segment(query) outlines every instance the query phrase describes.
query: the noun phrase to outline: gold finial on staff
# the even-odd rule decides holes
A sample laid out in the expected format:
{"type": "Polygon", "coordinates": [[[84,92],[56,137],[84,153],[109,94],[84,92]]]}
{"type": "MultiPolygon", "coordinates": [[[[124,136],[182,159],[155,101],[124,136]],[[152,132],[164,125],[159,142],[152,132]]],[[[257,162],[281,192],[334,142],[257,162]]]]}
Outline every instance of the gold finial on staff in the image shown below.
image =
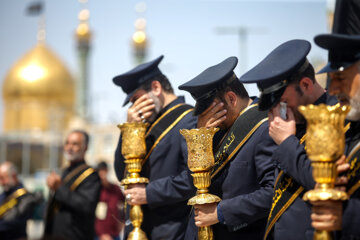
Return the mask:
{"type": "MultiPolygon", "coordinates": [[[[220,129],[217,128],[202,128],[198,129],[193,129],[189,130],[185,129],[181,129],[180,132],[185,138],[186,140],[188,151],[188,166],[192,173],[194,185],[197,189],[197,195],[188,200],[188,205],[204,204],[220,202],[221,200],[218,196],[208,193],[208,188],[211,183],[211,171],[214,165],[213,144],[213,137],[215,133],[220,129]]],[[[198,230],[198,240],[213,240],[213,232],[211,226],[207,226],[205,227],[200,227],[198,230]]]]}
{"type": "MultiPolygon", "coordinates": [[[[350,106],[340,106],[340,104],[333,106],[329,106],[322,104],[317,106],[314,105],[300,106],[299,110],[304,116],[307,122],[306,138],[305,142],[307,154],[311,160],[311,164],[313,169],[313,177],[316,183],[315,189],[309,191],[304,194],[303,198],[305,201],[346,200],[348,197],[345,192],[335,189],[335,181],[337,177],[336,164],[335,162],[343,155],[345,146],[345,135],[346,129],[344,125],[346,114],[350,111],[350,106]]],[[[316,230],[314,234],[314,240],[328,240],[332,239],[331,233],[327,231],[322,231],[316,230]]]]}
{"type": "MultiPolygon", "coordinates": [[[[147,183],[150,181],[146,178],[140,177],[140,173],[142,168],[142,162],[146,154],[145,133],[149,123],[135,122],[130,123],[125,123],[118,125],[121,131],[122,139],[121,152],[125,159],[126,167],[127,171],[126,178],[121,181],[121,184],[127,186],[131,184],[142,183],[147,183]]],[[[140,229],[143,219],[143,213],[140,205],[132,205],[130,208],[130,219],[132,224],[134,228],[130,233],[127,239],[130,240],[147,240],[146,233],[140,229]]]]}

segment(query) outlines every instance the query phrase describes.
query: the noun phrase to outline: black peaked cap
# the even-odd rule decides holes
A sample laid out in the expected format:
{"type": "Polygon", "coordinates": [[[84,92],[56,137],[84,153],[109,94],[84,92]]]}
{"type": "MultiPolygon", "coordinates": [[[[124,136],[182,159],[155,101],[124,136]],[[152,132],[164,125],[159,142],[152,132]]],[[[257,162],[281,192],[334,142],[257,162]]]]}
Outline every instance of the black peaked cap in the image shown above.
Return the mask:
{"type": "Polygon", "coordinates": [[[360,59],[360,35],[331,34],[321,34],[316,36],[315,36],[314,40],[317,45],[325,49],[329,50],[328,62],[327,65],[318,72],[319,73],[342,71],[356,62],[360,59]]]}
{"type": "Polygon", "coordinates": [[[123,104],[124,107],[129,101],[132,96],[139,87],[144,83],[149,80],[153,79],[158,76],[162,75],[162,73],[158,67],[159,64],[162,60],[164,56],[162,55],[157,58],[149,62],[144,63],[139,65],[131,70],[120,75],[114,77],[113,80],[114,84],[121,87],[123,91],[127,94],[127,96],[123,104]]]}
{"type": "Polygon", "coordinates": [[[227,86],[233,81],[238,81],[238,80],[233,70],[236,66],[239,60],[235,57],[229,57],[220,63],[208,68],[191,80],[179,86],[179,89],[182,90],[188,91],[196,101],[194,115],[198,115],[204,111],[210,106],[214,99],[218,91],[222,90],[227,86]]]}
{"type": "Polygon", "coordinates": [[[299,73],[305,70],[309,64],[306,57],[311,48],[311,44],[305,40],[300,40],[296,39],[285,42],[276,48],[269,54],[258,64],[239,78],[242,83],[256,83],[261,93],[259,104],[259,110],[268,110],[277,104],[289,83],[289,80],[293,74],[299,73]]]}

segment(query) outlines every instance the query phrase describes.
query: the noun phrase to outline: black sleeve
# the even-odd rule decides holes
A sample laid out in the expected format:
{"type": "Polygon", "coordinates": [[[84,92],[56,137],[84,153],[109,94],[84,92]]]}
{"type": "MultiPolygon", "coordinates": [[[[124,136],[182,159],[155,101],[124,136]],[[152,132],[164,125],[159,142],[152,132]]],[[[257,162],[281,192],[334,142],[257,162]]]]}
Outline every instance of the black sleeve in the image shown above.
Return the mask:
{"type": "Polygon", "coordinates": [[[274,151],[273,158],[278,167],[290,176],[307,190],[313,189],[315,185],[315,181],[313,180],[312,173],[311,161],[308,157],[305,150],[303,145],[299,143],[299,140],[294,135],[289,137],[279,145],[279,147],[274,151]]]}
{"type": "Polygon", "coordinates": [[[62,185],[56,192],[54,196],[55,200],[61,204],[68,207],[77,212],[83,213],[84,214],[93,213],[96,207],[100,193],[101,185],[99,177],[97,173],[93,173],[85,179],[74,191],[71,191],[68,186],[62,185]]]}
{"type": "Polygon", "coordinates": [[[125,159],[121,153],[121,147],[122,141],[121,136],[120,134],[118,144],[115,153],[114,169],[117,177],[120,182],[123,178],[124,178],[126,165],[124,162],[125,159]]]}

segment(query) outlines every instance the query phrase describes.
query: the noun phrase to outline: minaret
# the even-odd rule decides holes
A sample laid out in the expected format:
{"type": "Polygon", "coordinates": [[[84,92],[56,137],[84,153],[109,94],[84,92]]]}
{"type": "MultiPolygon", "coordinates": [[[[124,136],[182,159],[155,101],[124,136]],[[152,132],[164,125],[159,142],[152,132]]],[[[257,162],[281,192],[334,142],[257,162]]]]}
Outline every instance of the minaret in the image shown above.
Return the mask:
{"type": "Polygon", "coordinates": [[[135,9],[138,16],[135,22],[135,31],[132,37],[133,52],[134,54],[135,64],[139,64],[143,63],[146,57],[147,53],[148,42],[145,30],[146,26],[146,21],[144,17],[144,16],[146,9],[146,3],[144,2],[140,2],[136,5],[135,9]]]}
{"type": "Polygon", "coordinates": [[[79,2],[83,4],[83,8],[80,12],[78,16],[79,21],[80,21],[76,31],[77,48],[79,69],[77,80],[76,89],[76,116],[82,120],[88,120],[90,113],[89,115],[88,100],[89,102],[88,94],[89,86],[88,71],[89,53],[90,53],[92,34],[88,22],[90,14],[89,10],[87,8],[87,0],[79,0],[79,2]]]}

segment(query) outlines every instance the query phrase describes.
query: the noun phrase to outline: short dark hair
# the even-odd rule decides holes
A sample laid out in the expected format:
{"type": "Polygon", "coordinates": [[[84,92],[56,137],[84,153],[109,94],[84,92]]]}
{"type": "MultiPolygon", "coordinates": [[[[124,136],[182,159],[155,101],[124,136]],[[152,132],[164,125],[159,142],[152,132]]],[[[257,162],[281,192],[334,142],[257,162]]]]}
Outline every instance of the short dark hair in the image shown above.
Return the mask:
{"type": "Polygon", "coordinates": [[[249,98],[249,95],[244,86],[237,78],[233,81],[227,86],[222,90],[221,90],[217,93],[216,97],[222,98],[226,92],[231,91],[232,91],[241,98],[244,99],[249,98]]]}
{"type": "Polygon", "coordinates": [[[291,84],[299,84],[302,78],[303,79],[305,77],[310,78],[315,84],[315,71],[313,66],[309,63],[309,64],[304,71],[300,72],[301,73],[296,73],[289,77],[288,82],[291,84]]]}
{"type": "Polygon", "coordinates": [[[86,131],[78,129],[74,129],[76,130],[73,130],[69,133],[79,133],[83,135],[85,143],[85,146],[88,146],[90,139],[89,135],[86,131]]]}
{"type": "Polygon", "coordinates": [[[98,163],[97,168],[98,172],[100,170],[108,170],[108,164],[104,161],[102,161],[98,163]]]}
{"type": "Polygon", "coordinates": [[[309,62],[309,64],[303,72],[293,74],[293,75],[289,77],[288,82],[289,80],[289,84],[291,84],[295,86],[295,89],[301,97],[304,94],[299,85],[300,81],[304,78],[306,77],[312,80],[313,83],[315,83],[315,71],[312,65],[309,62]]]}
{"type": "Polygon", "coordinates": [[[174,91],[172,87],[170,82],[166,76],[162,74],[162,75],[157,76],[147,81],[140,86],[140,88],[145,90],[146,91],[150,91],[151,89],[151,85],[153,81],[158,81],[161,85],[165,92],[170,93],[174,93],[174,91]]]}

